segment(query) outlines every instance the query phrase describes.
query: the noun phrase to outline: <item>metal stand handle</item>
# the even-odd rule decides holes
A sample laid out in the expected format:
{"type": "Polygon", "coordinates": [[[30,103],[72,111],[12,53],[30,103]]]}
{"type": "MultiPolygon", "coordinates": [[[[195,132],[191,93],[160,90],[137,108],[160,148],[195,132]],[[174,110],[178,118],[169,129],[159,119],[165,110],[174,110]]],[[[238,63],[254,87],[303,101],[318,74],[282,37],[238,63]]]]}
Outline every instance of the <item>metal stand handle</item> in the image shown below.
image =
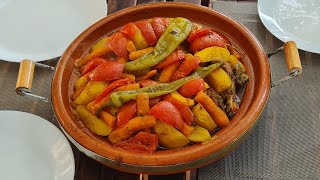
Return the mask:
{"type": "Polygon", "coordinates": [[[268,58],[269,58],[274,55],[281,51],[284,51],[289,73],[289,75],[271,84],[271,87],[274,87],[288,80],[301,74],[302,72],[302,68],[300,59],[297,47],[296,48],[296,43],[292,41],[288,41],[283,46],[279,48],[274,52],[272,52],[267,54],[268,58]]]}
{"type": "Polygon", "coordinates": [[[47,98],[37,95],[31,93],[32,83],[33,82],[34,70],[35,66],[47,69],[54,71],[55,69],[54,67],[39,63],[26,59],[20,62],[20,64],[18,76],[15,91],[16,89],[16,93],[20,95],[25,96],[31,97],[45,102],[49,102],[51,101],[47,98]]]}

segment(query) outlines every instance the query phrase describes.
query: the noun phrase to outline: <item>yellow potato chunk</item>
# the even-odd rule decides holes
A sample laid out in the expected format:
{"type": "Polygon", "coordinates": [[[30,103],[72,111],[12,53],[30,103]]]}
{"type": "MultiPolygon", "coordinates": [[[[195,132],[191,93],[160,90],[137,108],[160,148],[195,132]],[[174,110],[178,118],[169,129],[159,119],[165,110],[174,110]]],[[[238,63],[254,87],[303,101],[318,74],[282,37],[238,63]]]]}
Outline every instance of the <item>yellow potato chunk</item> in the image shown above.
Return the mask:
{"type": "Polygon", "coordinates": [[[76,111],[80,119],[85,125],[88,128],[94,133],[98,135],[104,136],[108,136],[112,130],[112,128],[108,126],[105,122],[97,117],[93,114],[84,106],[83,106],[80,105],[76,107],[76,111]]]}
{"type": "Polygon", "coordinates": [[[231,87],[232,81],[229,75],[220,67],[211,73],[207,76],[207,80],[208,80],[211,87],[213,87],[216,92],[220,94],[221,93],[231,87]]]}
{"type": "Polygon", "coordinates": [[[87,75],[84,75],[80,77],[76,82],[74,87],[75,91],[82,86],[86,85],[90,80],[87,75]]]}
{"type": "Polygon", "coordinates": [[[171,148],[175,148],[182,147],[186,145],[190,142],[188,138],[186,137],[180,132],[172,126],[164,122],[157,120],[156,123],[156,127],[155,125],[154,130],[157,135],[159,139],[159,144],[164,147],[171,148]]]}
{"type": "Polygon", "coordinates": [[[196,126],[192,132],[188,137],[189,140],[193,142],[202,142],[209,141],[211,138],[210,134],[207,129],[204,128],[199,126],[196,126]]]}
{"type": "Polygon", "coordinates": [[[200,58],[201,62],[207,62],[215,60],[228,61],[230,54],[230,52],[225,48],[214,46],[213,47],[209,47],[202,50],[194,54],[194,56],[198,56],[200,58]]]}
{"type": "Polygon", "coordinates": [[[198,104],[192,108],[192,111],[195,117],[195,122],[197,125],[202,127],[206,129],[210,132],[217,128],[218,127],[216,123],[214,121],[210,115],[200,103],[198,104]]]}
{"type": "Polygon", "coordinates": [[[173,91],[175,92],[170,93],[173,97],[182,102],[184,105],[189,106],[193,106],[194,104],[194,100],[189,98],[186,98],[181,95],[176,91],[173,91]]]}
{"type": "Polygon", "coordinates": [[[231,66],[233,70],[234,69],[235,69],[237,65],[239,65],[241,69],[242,72],[245,72],[245,66],[241,63],[242,62],[238,60],[234,55],[230,55],[228,62],[231,66]]]}

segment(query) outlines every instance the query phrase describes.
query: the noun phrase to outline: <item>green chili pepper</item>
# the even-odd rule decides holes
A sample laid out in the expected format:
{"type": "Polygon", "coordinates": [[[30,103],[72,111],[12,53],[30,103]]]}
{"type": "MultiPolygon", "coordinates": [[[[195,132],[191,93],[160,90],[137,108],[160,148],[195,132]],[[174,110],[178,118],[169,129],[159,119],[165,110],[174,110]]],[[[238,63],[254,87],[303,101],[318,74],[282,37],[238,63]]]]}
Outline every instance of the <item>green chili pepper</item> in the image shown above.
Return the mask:
{"type": "Polygon", "coordinates": [[[154,66],[158,64],[173,52],[174,52],[177,47],[178,47],[180,43],[186,39],[191,31],[192,27],[192,23],[187,19],[179,17],[178,17],[171,21],[171,22],[162,35],[159,39],[153,51],[133,61],[127,62],[125,65],[124,70],[128,72],[129,71],[137,71],[147,69],[154,66]]]}
{"type": "Polygon", "coordinates": [[[125,103],[131,100],[135,100],[138,94],[141,93],[147,93],[150,99],[151,98],[159,96],[170,93],[176,90],[184,84],[189,81],[198,78],[203,78],[219,67],[223,64],[223,62],[219,62],[211,65],[210,66],[201,68],[191,75],[181,79],[174,81],[175,82],[157,84],[142,88],[135,90],[122,91],[118,92],[114,92],[112,93],[109,101],[105,104],[101,106],[97,113],[102,109],[108,106],[114,106],[119,107],[123,105],[125,103]]]}

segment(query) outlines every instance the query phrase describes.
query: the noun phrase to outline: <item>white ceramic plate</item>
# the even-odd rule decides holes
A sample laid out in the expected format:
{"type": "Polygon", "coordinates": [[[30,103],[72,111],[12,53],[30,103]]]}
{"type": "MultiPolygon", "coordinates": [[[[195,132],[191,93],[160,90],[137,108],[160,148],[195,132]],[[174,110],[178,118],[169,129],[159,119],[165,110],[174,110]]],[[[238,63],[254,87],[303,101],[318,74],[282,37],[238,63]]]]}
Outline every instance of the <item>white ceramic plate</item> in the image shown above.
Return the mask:
{"type": "Polygon", "coordinates": [[[46,60],[61,56],[63,52],[72,41],[74,39],[84,30],[92,24],[107,15],[107,9],[106,0],[0,0],[0,59],[15,62],[20,62],[21,60],[26,58],[35,61],[39,61],[46,60]]]}
{"type": "Polygon", "coordinates": [[[69,143],[61,131],[48,121],[40,117],[27,113],[16,111],[0,111],[0,180],[16,180],[20,179],[27,180],[72,180],[74,177],[75,169],[73,152],[69,143]]]}
{"type": "Polygon", "coordinates": [[[260,18],[263,23],[270,32],[278,38],[284,42],[291,40],[295,41],[299,49],[315,53],[320,53],[320,0],[258,0],[258,9],[260,18]]]}

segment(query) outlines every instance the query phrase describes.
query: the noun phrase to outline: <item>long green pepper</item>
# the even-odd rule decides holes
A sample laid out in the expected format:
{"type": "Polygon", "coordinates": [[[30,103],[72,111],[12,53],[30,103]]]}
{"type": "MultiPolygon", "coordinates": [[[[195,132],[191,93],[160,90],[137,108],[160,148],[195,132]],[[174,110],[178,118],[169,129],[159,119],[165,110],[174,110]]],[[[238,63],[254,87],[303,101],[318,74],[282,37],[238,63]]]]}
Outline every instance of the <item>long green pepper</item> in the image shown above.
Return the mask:
{"type": "Polygon", "coordinates": [[[115,92],[112,93],[109,101],[105,104],[100,107],[97,113],[97,115],[100,111],[100,110],[108,106],[114,106],[119,107],[123,105],[125,103],[131,100],[136,100],[138,94],[143,93],[147,93],[149,98],[153,98],[159,96],[170,93],[176,90],[184,84],[190,81],[200,77],[200,78],[204,78],[205,77],[223,64],[223,62],[219,62],[199,69],[191,75],[184,78],[182,78],[173,82],[157,84],[142,88],[135,90],[129,90],[125,91],[115,92]]]}
{"type": "Polygon", "coordinates": [[[171,21],[171,22],[162,35],[159,39],[153,51],[133,61],[127,62],[124,67],[125,72],[133,72],[147,69],[152,67],[158,64],[162,61],[168,56],[175,51],[175,50],[179,45],[182,42],[187,38],[190,33],[192,29],[192,23],[187,19],[179,17],[178,17],[171,21]]]}

